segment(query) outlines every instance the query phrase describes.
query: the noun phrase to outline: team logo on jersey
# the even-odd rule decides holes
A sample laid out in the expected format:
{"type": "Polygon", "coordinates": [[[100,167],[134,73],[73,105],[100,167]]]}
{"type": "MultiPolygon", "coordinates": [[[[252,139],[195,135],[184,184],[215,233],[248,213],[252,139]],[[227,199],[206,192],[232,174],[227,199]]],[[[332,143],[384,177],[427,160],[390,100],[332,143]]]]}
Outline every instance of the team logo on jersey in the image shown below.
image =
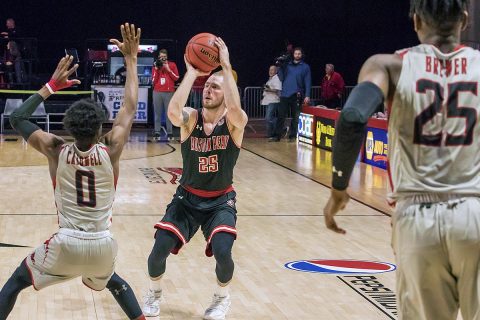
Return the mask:
{"type": "Polygon", "coordinates": [[[225,119],[223,118],[219,120],[217,125],[220,126],[221,126],[225,123],[225,119]]]}
{"type": "Polygon", "coordinates": [[[287,269],[304,272],[331,274],[374,274],[394,271],[397,267],[393,264],[384,262],[379,262],[355,260],[301,260],[299,261],[288,262],[285,266],[287,269]]]}

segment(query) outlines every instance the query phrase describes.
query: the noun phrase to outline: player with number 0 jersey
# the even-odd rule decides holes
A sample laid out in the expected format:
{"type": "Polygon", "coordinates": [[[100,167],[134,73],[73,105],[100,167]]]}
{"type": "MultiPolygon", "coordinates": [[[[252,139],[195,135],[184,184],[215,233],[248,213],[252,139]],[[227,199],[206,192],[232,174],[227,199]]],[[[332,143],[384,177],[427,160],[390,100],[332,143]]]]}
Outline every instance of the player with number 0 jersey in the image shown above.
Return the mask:
{"type": "Polygon", "coordinates": [[[59,230],[29,255],[24,260],[0,291],[0,319],[6,319],[13,307],[20,291],[30,286],[37,290],[78,277],[82,277],[82,282],[91,289],[98,291],[108,288],[129,319],[145,319],[132,289],[127,282],[118,276],[114,271],[117,254],[117,244],[109,230],[112,218],[112,208],[119,169],[119,160],[124,146],[127,141],[136,112],[138,97],[137,57],[141,30],[127,23],[121,26],[122,42],[112,39],[124,56],[127,67],[127,74],[124,103],[113,124],[110,132],[102,136],[102,124],[105,120],[105,115],[101,107],[89,98],[77,101],[67,110],[63,121],[65,129],[75,138],[74,143],[68,144],[60,137],[42,130],[28,119],[39,105],[52,94],[59,90],[80,84],[80,81],[67,79],[78,67],[77,63],[71,68],[73,57],[68,55],[61,59],[50,81],[12,114],[10,120],[13,127],[29,144],[47,157],[50,174],[55,190],[55,198],[58,214],[59,230]]]}

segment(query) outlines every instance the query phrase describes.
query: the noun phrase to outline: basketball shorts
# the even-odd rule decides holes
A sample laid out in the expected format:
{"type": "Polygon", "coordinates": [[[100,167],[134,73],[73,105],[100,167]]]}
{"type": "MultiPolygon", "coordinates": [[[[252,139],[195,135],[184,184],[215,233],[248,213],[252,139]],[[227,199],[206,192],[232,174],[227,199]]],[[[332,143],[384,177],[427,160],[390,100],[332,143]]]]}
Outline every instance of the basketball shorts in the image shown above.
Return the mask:
{"type": "Polygon", "coordinates": [[[166,209],[166,213],[162,220],[155,225],[155,229],[162,229],[167,230],[175,234],[179,240],[178,244],[171,252],[177,254],[183,245],[187,243],[194,235],[200,227],[207,242],[205,253],[208,257],[212,257],[211,241],[214,235],[219,232],[224,232],[232,234],[236,237],[237,233],[236,228],[236,194],[234,190],[218,197],[212,198],[206,198],[195,195],[185,190],[183,187],[179,186],[171,202],[166,209]]]}
{"type": "Polygon", "coordinates": [[[81,276],[84,284],[91,289],[99,291],[104,289],[111,276],[113,275],[118,248],[116,242],[109,231],[91,233],[70,229],[60,228],[58,232],[55,234],[42,245],[36,248],[26,259],[26,264],[31,276],[33,286],[37,290],[81,276]]]}
{"type": "Polygon", "coordinates": [[[392,243],[395,254],[397,266],[396,278],[399,319],[429,320],[434,319],[457,319],[458,307],[464,319],[478,319],[480,312],[480,279],[479,275],[480,265],[480,198],[446,194],[448,195],[420,195],[398,201],[392,219],[393,224],[392,243]]]}

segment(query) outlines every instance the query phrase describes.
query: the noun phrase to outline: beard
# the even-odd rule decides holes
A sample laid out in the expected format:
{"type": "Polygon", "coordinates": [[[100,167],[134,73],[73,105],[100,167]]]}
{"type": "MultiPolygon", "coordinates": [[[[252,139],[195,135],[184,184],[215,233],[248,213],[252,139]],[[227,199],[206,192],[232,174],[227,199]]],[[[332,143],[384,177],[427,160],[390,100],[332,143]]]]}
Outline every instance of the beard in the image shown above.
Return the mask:
{"type": "Polygon", "coordinates": [[[206,109],[214,109],[218,108],[223,104],[223,100],[216,102],[211,101],[213,100],[209,100],[203,99],[202,104],[202,106],[206,109]]]}

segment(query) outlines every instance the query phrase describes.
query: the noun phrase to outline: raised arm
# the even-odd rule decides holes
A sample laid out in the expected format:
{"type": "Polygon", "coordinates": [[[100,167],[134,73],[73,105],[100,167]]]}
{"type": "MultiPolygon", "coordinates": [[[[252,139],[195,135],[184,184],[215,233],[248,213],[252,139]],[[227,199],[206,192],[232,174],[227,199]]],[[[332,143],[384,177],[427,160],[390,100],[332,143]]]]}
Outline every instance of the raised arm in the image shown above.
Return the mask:
{"type": "Polygon", "coordinates": [[[126,23],[120,27],[123,43],[116,39],[111,39],[110,42],[116,44],[123,55],[125,59],[127,73],[125,87],[124,101],[122,106],[113,123],[112,130],[105,135],[105,142],[109,147],[109,153],[113,160],[118,160],[130,133],[131,127],[136,114],[138,98],[137,56],[141,32],[140,28],[135,29],[133,24],[126,23]]]}
{"type": "Polygon", "coordinates": [[[401,68],[401,59],[395,55],[376,55],[367,60],[362,67],[359,77],[358,84],[352,91],[338,120],[333,144],[332,177],[332,187],[330,197],[324,209],[325,221],[327,228],[344,235],[345,231],[337,226],[334,217],[339,211],[344,209],[349,199],[349,195],[346,190],[359,152],[365,137],[365,128],[370,117],[389,95],[391,85],[395,83],[401,68]]]}
{"type": "Polygon", "coordinates": [[[230,123],[235,127],[239,129],[243,130],[246,125],[248,121],[248,117],[241,107],[240,97],[239,93],[232,71],[232,67],[229,58],[229,54],[228,49],[223,40],[218,36],[215,41],[216,46],[219,48],[220,59],[220,63],[223,70],[224,84],[223,86],[225,103],[227,110],[227,116],[230,123]]]}
{"type": "Polygon", "coordinates": [[[195,110],[191,108],[184,108],[189,96],[193,84],[197,77],[204,76],[210,74],[207,72],[203,72],[199,70],[194,68],[191,64],[190,65],[184,56],[187,71],[180,85],[175,92],[171,99],[169,103],[168,110],[168,116],[173,125],[180,127],[188,132],[188,126],[191,121],[191,117],[190,116],[195,110]]]}
{"type": "Polygon", "coordinates": [[[64,142],[62,138],[44,131],[35,124],[28,120],[40,104],[56,91],[70,87],[76,84],[80,84],[80,80],[68,80],[69,76],[74,73],[78,66],[76,63],[71,69],[70,66],[74,57],[67,55],[60,60],[54,73],[50,81],[41,89],[24,102],[20,107],[11,114],[10,119],[10,123],[15,130],[33,147],[49,158],[54,157],[58,152],[58,147],[64,142]]]}

